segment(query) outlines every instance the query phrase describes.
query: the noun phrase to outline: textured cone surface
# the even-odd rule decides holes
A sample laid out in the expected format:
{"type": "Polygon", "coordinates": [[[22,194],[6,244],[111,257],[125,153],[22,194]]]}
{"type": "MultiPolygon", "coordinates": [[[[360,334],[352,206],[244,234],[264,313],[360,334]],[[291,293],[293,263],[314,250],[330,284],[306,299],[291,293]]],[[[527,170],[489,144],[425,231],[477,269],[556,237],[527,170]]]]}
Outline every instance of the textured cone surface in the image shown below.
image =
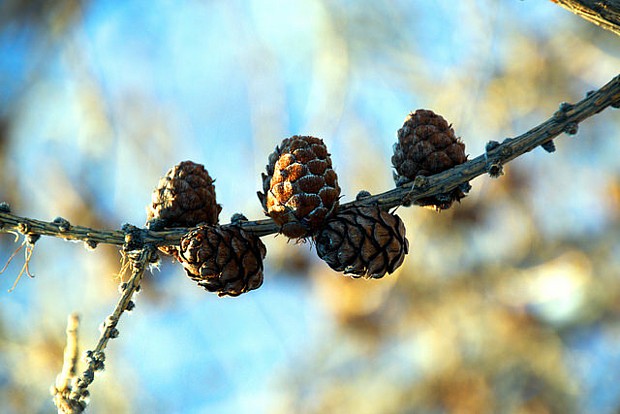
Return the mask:
{"type": "Polygon", "coordinates": [[[193,227],[200,223],[217,224],[221,206],[216,203],[215,190],[212,179],[203,165],[194,163],[190,161],[184,161],[169,170],[165,176],[161,178],[157,187],[152,194],[152,202],[147,208],[147,220],[158,218],[165,221],[165,227],[193,227]]]}
{"type": "MultiPolygon", "coordinates": [[[[417,175],[428,176],[436,174],[461,164],[467,160],[464,143],[456,137],[453,129],[443,117],[429,110],[420,109],[408,115],[403,126],[398,132],[398,141],[394,148],[394,153],[392,157],[392,163],[397,172],[394,176],[397,186],[412,180],[413,181],[417,175]]],[[[428,197],[416,201],[421,205],[433,205],[440,209],[449,208],[453,201],[458,201],[466,195],[458,188],[440,197],[428,197]]]]}
{"type": "Polygon", "coordinates": [[[405,236],[405,225],[397,215],[382,211],[377,207],[357,207],[339,213],[319,232],[315,238],[317,253],[332,269],[353,275],[353,277],[362,277],[382,278],[386,273],[391,273],[401,265],[408,250],[408,242],[405,236]]]}
{"type": "Polygon", "coordinates": [[[219,296],[237,296],[261,286],[263,281],[263,260],[266,254],[266,249],[259,237],[247,233],[235,226],[224,228],[220,226],[203,226],[186,234],[181,240],[181,244],[176,256],[185,269],[189,277],[209,292],[217,292],[219,296]]]}
{"type": "Polygon", "coordinates": [[[294,136],[283,140],[280,146],[270,155],[267,167],[267,175],[263,174],[263,192],[258,194],[266,214],[272,218],[280,227],[280,232],[292,239],[310,236],[319,229],[338,209],[340,190],[327,148],[321,139],[307,136],[294,136]]]}

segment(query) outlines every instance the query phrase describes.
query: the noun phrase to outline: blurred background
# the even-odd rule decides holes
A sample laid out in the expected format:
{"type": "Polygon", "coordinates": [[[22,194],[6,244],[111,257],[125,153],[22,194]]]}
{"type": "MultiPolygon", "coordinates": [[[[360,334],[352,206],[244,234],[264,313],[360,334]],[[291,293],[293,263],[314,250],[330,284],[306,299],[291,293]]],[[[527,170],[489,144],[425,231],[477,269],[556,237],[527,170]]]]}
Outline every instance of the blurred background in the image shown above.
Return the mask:
{"type": "MultiPolygon", "coordinates": [[[[519,135],[549,117],[562,101],[575,102],[619,73],[620,40],[547,1],[407,1],[259,0],[43,1],[3,0],[0,4],[0,201],[9,202],[15,214],[48,220],[61,216],[79,225],[117,230],[125,221],[142,227],[151,191],[169,168],[186,158],[204,164],[216,181],[222,223],[238,211],[255,220],[264,217],[256,195],[268,156],[281,139],[294,134],[315,135],[326,140],[347,203],[362,189],[378,194],[393,187],[390,159],[396,133],[409,111],[426,107],[445,115],[474,157],[483,152],[486,141],[519,135]]],[[[411,251],[401,269],[379,281],[354,280],[334,272],[321,262],[310,244],[287,243],[285,237],[264,237],[268,250],[264,286],[238,298],[220,298],[197,287],[169,258],[147,277],[133,312],[120,319],[120,338],[109,343],[105,371],[92,383],[90,413],[618,413],[620,404],[620,113],[609,109],[582,124],[577,136],[560,137],[553,155],[538,148],[509,164],[500,180],[479,176],[467,198],[443,213],[416,207],[397,210],[406,224],[411,251]]],[[[23,277],[12,293],[7,293],[24,262],[20,253],[0,278],[0,411],[8,413],[46,413],[55,411],[48,390],[61,368],[67,314],[80,312],[82,350],[95,347],[99,325],[116,305],[120,254],[108,245],[89,252],[80,244],[45,237],[37,243],[30,267],[36,278],[23,277]]],[[[8,234],[0,235],[0,264],[4,263],[19,244],[8,234]]]]}

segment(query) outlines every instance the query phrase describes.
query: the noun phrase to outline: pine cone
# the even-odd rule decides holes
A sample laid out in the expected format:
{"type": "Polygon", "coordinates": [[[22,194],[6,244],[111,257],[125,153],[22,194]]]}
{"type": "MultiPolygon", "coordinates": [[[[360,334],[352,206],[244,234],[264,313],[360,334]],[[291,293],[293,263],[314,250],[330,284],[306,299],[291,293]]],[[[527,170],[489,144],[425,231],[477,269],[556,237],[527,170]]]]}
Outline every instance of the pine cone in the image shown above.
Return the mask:
{"type": "Polygon", "coordinates": [[[355,207],[341,212],[328,222],[315,238],[317,253],[332,269],[353,275],[353,277],[363,277],[382,278],[386,272],[392,273],[402,264],[405,256],[408,252],[408,242],[405,236],[405,225],[397,215],[386,212],[374,207],[355,207]]]}
{"type": "MultiPolygon", "coordinates": [[[[408,115],[403,126],[398,132],[398,143],[394,145],[394,154],[391,161],[396,171],[394,176],[397,186],[414,180],[417,175],[430,176],[446,170],[463,163],[467,160],[464,143],[456,136],[452,128],[443,117],[429,110],[420,109],[408,115]]],[[[438,209],[448,209],[454,201],[458,201],[465,196],[461,188],[456,188],[450,192],[436,197],[428,197],[417,200],[417,204],[424,205],[433,205],[438,209]]]]}
{"type": "Polygon", "coordinates": [[[308,136],[294,136],[284,139],[281,143],[269,157],[269,163],[267,167],[267,175],[262,175],[264,193],[258,192],[259,198],[267,215],[271,217],[280,227],[280,232],[290,238],[301,238],[310,236],[320,228],[326,220],[338,210],[340,190],[327,148],[321,139],[308,136]]]}
{"type": "Polygon", "coordinates": [[[209,292],[217,292],[219,296],[237,296],[261,286],[263,281],[263,260],[266,254],[266,249],[260,238],[245,232],[236,226],[223,227],[219,226],[202,226],[185,235],[181,240],[180,247],[176,256],[185,269],[189,277],[209,292]]]}
{"type": "Polygon", "coordinates": [[[221,206],[216,203],[215,190],[212,179],[203,165],[194,163],[190,161],[183,161],[168,171],[166,175],[160,179],[157,187],[152,194],[152,202],[147,208],[147,220],[159,219],[164,221],[164,227],[193,227],[200,223],[217,224],[221,206]]]}

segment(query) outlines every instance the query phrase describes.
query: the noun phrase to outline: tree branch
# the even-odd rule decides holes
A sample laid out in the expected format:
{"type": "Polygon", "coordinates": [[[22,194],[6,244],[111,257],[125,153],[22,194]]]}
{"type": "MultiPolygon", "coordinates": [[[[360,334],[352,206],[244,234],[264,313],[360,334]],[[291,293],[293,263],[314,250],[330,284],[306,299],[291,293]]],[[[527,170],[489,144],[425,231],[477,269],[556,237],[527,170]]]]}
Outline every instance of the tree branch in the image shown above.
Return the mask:
{"type": "MultiPolygon", "coordinates": [[[[575,104],[562,103],[559,109],[549,119],[517,137],[505,139],[502,143],[492,141],[487,144],[486,152],[467,162],[438,174],[427,177],[417,177],[415,181],[377,195],[365,197],[341,206],[341,210],[367,205],[377,205],[385,210],[401,205],[407,205],[419,199],[448,192],[459,186],[466,185],[470,180],[487,173],[493,176],[501,175],[502,165],[542,145],[548,150],[553,150],[549,142],[564,132],[571,135],[576,133],[579,123],[611,106],[616,108],[620,106],[620,74],[596,91],[589,92],[584,99],[575,104]]],[[[66,220],[59,218],[49,222],[17,216],[10,213],[8,206],[0,203],[0,232],[20,233],[28,237],[40,235],[58,237],[67,240],[82,241],[92,248],[99,243],[123,246],[126,251],[136,250],[147,244],[157,246],[178,244],[181,238],[190,229],[182,228],[160,231],[153,231],[125,225],[121,231],[100,230],[79,226],[71,226],[66,220]]],[[[242,229],[258,236],[264,236],[278,232],[278,226],[270,219],[241,222],[242,229]]]]}
{"type": "Polygon", "coordinates": [[[601,27],[620,36],[620,0],[550,0],[577,15],[601,27]]]}
{"type": "Polygon", "coordinates": [[[85,358],[87,366],[80,376],[76,378],[77,350],[77,320],[67,328],[68,342],[63,370],[57,385],[51,388],[55,403],[60,413],[66,413],[77,414],[83,412],[88,402],[89,393],[88,388],[95,378],[95,373],[104,369],[105,357],[105,350],[110,339],[118,337],[119,333],[117,325],[124,311],[131,311],[135,306],[132,298],[139,289],[147,265],[157,260],[156,250],[152,245],[146,244],[142,249],[127,253],[124,257],[124,264],[121,273],[130,268],[131,274],[127,282],[122,282],[120,286],[121,296],[112,314],[108,316],[101,326],[101,333],[97,344],[94,350],[86,351],[85,358]],[[70,333],[76,338],[69,337],[70,333]],[[65,368],[66,364],[71,367],[65,368]]]}

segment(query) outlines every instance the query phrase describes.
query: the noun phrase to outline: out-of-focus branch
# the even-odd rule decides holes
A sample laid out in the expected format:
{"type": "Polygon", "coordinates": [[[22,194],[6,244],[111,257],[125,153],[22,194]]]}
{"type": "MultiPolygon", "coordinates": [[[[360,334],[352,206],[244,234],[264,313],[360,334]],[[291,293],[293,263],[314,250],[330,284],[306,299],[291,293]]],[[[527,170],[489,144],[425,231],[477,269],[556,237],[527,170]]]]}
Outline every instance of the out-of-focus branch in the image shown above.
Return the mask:
{"type": "MultiPolygon", "coordinates": [[[[341,210],[366,205],[377,205],[385,210],[401,205],[408,205],[418,199],[446,193],[459,186],[466,185],[470,180],[487,173],[495,177],[501,175],[504,164],[542,145],[548,150],[553,150],[551,140],[565,132],[571,136],[577,132],[579,123],[611,106],[616,108],[620,106],[620,74],[598,90],[589,92],[584,99],[575,104],[562,103],[559,109],[549,119],[517,137],[505,139],[502,143],[492,141],[487,144],[486,152],[465,163],[435,175],[427,177],[417,177],[415,181],[377,195],[372,195],[342,205],[341,210]]],[[[121,231],[100,230],[79,226],[73,226],[61,217],[49,222],[12,215],[6,203],[0,203],[0,232],[20,233],[27,236],[43,235],[84,242],[93,248],[99,243],[123,246],[126,251],[140,249],[146,244],[157,246],[178,244],[181,238],[189,229],[182,228],[163,231],[153,231],[125,225],[121,231]]],[[[270,219],[240,222],[241,227],[246,231],[261,236],[278,233],[278,226],[270,219]]]]}
{"type": "Polygon", "coordinates": [[[620,0],[550,0],[577,15],[601,27],[620,36],[620,0]]]}
{"type": "Polygon", "coordinates": [[[71,393],[75,385],[79,353],[78,340],[79,316],[73,312],[68,318],[66,333],[67,338],[67,342],[64,353],[63,364],[61,373],[57,377],[55,385],[52,386],[51,391],[54,403],[58,410],[58,414],[75,414],[83,412],[84,406],[81,402],[71,399],[71,393]]]}

